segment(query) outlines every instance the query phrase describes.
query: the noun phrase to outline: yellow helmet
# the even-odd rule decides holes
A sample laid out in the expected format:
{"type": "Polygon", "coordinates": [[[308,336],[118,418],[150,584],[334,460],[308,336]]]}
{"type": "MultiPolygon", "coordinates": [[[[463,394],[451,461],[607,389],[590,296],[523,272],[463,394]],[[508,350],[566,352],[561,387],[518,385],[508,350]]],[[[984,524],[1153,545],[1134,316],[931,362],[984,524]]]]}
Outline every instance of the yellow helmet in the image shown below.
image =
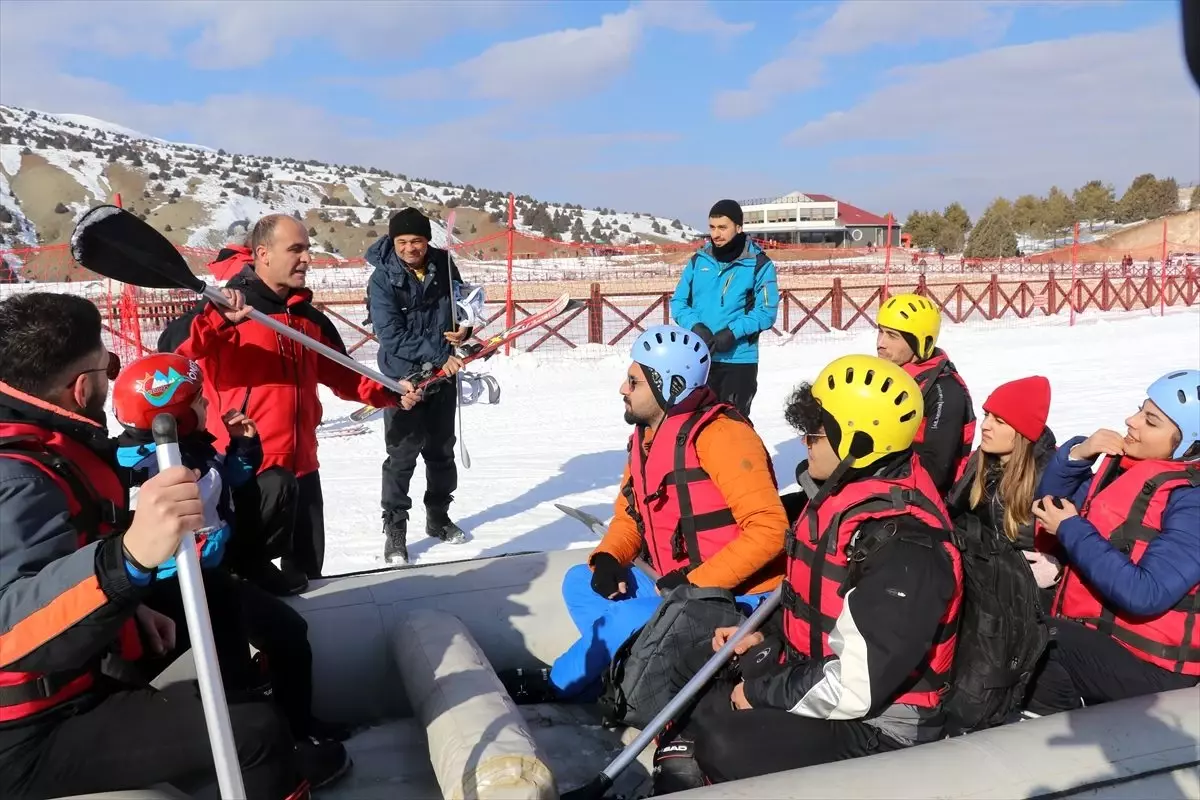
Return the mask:
{"type": "Polygon", "coordinates": [[[894,295],[882,304],[879,310],[876,321],[879,326],[894,329],[904,334],[918,361],[925,360],[932,355],[940,330],[940,312],[935,303],[921,295],[909,293],[894,295]]]}
{"type": "Polygon", "coordinates": [[[923,399],[917,383],[903,368],[875,356],[861,355],[848,355],[835,360],[824,368],[812,385],[812,393],[839,428],[835,450],[841,460],[853,454],[855,467],[867,466],[890,454],[910,448],[923,417],[923,399]]]}

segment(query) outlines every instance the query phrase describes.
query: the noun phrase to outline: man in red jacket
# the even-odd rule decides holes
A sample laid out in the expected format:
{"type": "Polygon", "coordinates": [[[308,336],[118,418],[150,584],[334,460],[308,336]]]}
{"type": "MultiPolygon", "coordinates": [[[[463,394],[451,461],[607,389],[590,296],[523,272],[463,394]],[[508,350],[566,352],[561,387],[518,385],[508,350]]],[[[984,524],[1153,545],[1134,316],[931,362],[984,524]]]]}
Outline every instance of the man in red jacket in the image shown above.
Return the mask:
{"type": "Polygon", "coordinates": [[[315,432],[323,416],[316,385],[326,384],[338,397],[382,407],[412,408],[420,396],[411,390],[402,396],[259,324],[242,324],[252,307],[343,353],[345,346],[332,322],[312,304],[312,292],[304,287],[311,259],[308,232],[300,222],[286,215],[269,215],[259,220],[252,229],[247,247],[226,247],[217,258],[222,270],[240,264],[240,270],[226,283],[225,293],[235,307],[232,311],[202,300],[186,315],[170,324],[159,339],[158,350],[177,352],[199,362],[205,376],[204,392],[211,408],[209,430],[219,451],[228,438],[220,417],[228,410],[237,408],[256,421],[265,456],[257,481],[249,487],[258,497],[238,496],[236,503],[259,513],[259,525],[238,527],[258,528],[254,553],[243,552],[240,566],[245,576],[278,593],[302,592],[310,578],[320,577],[324,555],[323,503],[315,432]],[[282,555],[284,567],[282,576],[267,559],[282,555]]]}

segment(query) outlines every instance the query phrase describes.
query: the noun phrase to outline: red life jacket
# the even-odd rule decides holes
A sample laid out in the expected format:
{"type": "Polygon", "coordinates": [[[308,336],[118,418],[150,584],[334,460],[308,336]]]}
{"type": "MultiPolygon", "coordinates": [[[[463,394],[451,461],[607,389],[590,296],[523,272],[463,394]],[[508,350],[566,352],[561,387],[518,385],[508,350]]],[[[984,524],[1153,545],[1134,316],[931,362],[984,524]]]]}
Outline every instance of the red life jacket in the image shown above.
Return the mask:
{"type": "MultiPolygon", "coordinates": [[[[0,421],[0,457],[21,460],[39,468],[60,488],[67,500],[72,525],[79,531],[77,548],[127,527],[127,492],[115,470],[86,445],[66,435],[34,424],[0,421]]],[[[0,669],[0,723],[21,719],[53,707],[79,696],[92,687],[99,665],[98,661],[78,669],[49,674],[0,669]]],[[[142,651],[136,621],[131,617],[122,627],[119,634],[120,656],[128,661],[140,658],[142,651]]]]}
{"type": "MultiPolygon", "coordinates": [[[[1200,486],[1200,464],[1161,460],[1136,461],[1106,457],[1094,478],[1080,513],[1115,547],[1137,564],[1162,529],[1162,519],[1169,494],[1176,488],[1200,486]],[[1114,477],[1114,473],[1124,467],[1125,471],[1114,477]]],[[[1171,609],[1153,618],[1138,617],[1114,608],[1082,575],[1068,566],[1064,571],[1054,602],[1055,615],[1074,620],[1110,636],[1142,660],[1178,674],[1200,677],[1200,586],[1195,586],[1171,609]]]]}
{"type": "MultiPolygon", "coordinates": [[[[930,477],[915,455],[911,457],[908,475],[900,479],[869,478],[848,483],[820,503],[813,514],[807,507],[786,537],[787,564],[782,596],[784,636],[789,646],[798,653],[814,659],[835,655],[829,644],[829,637],[843,608],[844,596],[854,578],[847,553],[857,532],[866,520],[908,515],[946,535],[939,541],[951,559],[956,585],[955,592],[942,617],[937,640],[932,645],[927,658],[914,674],[910,687],[892,702],[926,708],[936,708],[949,681],[956,642],[957,625],[963,594],[963,575],[959,550],[949,541],[949,515],[930,477]]],[[[852,545],[857,553],[870,547],[857,541],[852,545]]]]}
{"type": "Polygon", "coordinates": [[[643,552],[655,570],[664,575],[679,568],[694,568],[710,558],[739,536],[741,531],[722,493],[700,464],[695,442],[706,425],[722,415],[750,424],[731,405],[717,402],[709,390],[702,388],[682,403],[658,428],[647,451],[644,445],[644,429],[640,428],[629,438],[630,478],[622,490],[643,541],[643,552]]]}
{"type": "MultiPolygon", "coordinates": [[[[962,446],[955,464],[954,474],[956,480],[962,476],[972,449],[977,423],[969,391],[963,379],[944,351],[936,347],[930,358],[921,362],[913,362],[903,365],[903,369],[917,382],[923,396],[927,398],[937,380],[944,375],[949,375],[960,385],[966,398],[966,415],[962,431],[962,446]]],[[[928,415],[924,415],[913,441],[914,445],[924,443],[928,415]]]]}

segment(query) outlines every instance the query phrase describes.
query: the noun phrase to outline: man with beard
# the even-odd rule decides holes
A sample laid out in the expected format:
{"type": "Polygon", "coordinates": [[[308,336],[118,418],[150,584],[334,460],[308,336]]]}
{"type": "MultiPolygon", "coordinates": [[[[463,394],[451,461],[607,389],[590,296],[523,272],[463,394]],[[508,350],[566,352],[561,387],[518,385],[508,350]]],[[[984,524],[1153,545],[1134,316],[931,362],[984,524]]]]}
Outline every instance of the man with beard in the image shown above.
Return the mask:
{"type": "Polygon", "coordinates": [[[256,421],[263,448],[263,463],[257,479],[236,495],[240,531],[261,531],[256,539],[230,543],[229,565],[241,575],[280,595],[303,591],[310,578],[320,577],[325,557],[325,515],[317,453],[317,426],[321,424],[321,401],[317,394],[318,383],[327,386],[340,398],[384,408],[396,406],[411,408],[417,401],[416,393],[401,395],[277,333],[264,325],[242,323],[252,307],[338,351],[347,352],[336,327],[312,304],[313,292],[304,287],[310,263],[308,232],[299,221],[282,213],[261,218],[251,230],[247,247],[227,247],[217,256],[218,271],[240,264],[241,269],[225,286],[236,308],[232,310],[201,300],[187,315],[171,323],[158,340],[159,352],[174,352],[198,362],[205,375],[204,394],[213,410],[208,427],[218,449],[226,447],[230,438],[221,419],[227,410],[237,409],[256,421]],[[282,575],[269,561],[282,556],[282,575]],[[242,519],[247,512],[258,519],[242,519]]]}
{"type": "Polygon", "coordinates": [[[563,598],[581,636],[543,676],[507,673],[502,678],[512,694],[522,700],[584,698],[594,691],[621,644],[651,619],[660,602],[659,595],[684,584],[730,590],[748,610],[756,606],[781,580],[787,522],[767,450],[751,425],[731,405],[719,401],[706,384],[710,353],[697,335],[676,326],[656,326],[640,335],[632,347],[632,360],[620,388],[627,423],[635,427],[629,442],[630,455],[608,530],[585,564],[570,569],[563,579],[563,598]],[[660,576],[656,582],[632,564],[641,553],[660,576]]]}
{"type": "MultiPolygon", "coordinates": [[[[49,797],[136,789],[167,781],[188,792],[212,782],[212,755],[201,701],[194,685],[180,682],[162,690],[122,685],[108,675],[123,661],[138,660],[143,649],[174,638],[170,621],[142,605],[161,567],[169,571],[182,538],[203,525],[203,506],[195,472],[180,466],[165,470],[145,483],[132,519],[105,423],[104,403],[119,363],[102,345],[100,312],[87,300],[70,295],[29,293],[0,302],[0,795],[49,797]]],[[[232,703],[229,710],[247,797],[277,799],[296,791],[301,781],[293,745],[284,722],[267,702],[232,703]]]]}
{"type": "MultiPolygon", "coordinates": [[[[427,368],[439,368],[452,377],[462,368],[462,361],[454,352],[470,337],[471,327],[455,325],[455,289],[463,284],[457,268],[447,250],[430,246],[432,231],[429,219],[416,208],[403,208],[390,217],[388,234],[371,245],[364,258],[373,269],[368,288],[368,308],[379,343],[378,363],[381,373],[396,379],[407,378],[427,368]]],[[[426,536],[451,544],[465,543],[467,534],[448,516],[457,482],[455,421],[457,389],[454,383],[446,383],[427,393],[422,402],[412,413],[385,411],[385,443],[388,454],[382,468],[381,504],[385,539],[383,560],[390,565],[408,564],[407,538],[409,513],[412,506],[409,488],[419,455],[424,460],[427,480],[424,495],[426,536]]]]}
{"type": "Polygon", "coordinates": [[[763,251],[742,232],[743,212],[737,201],[726,199],[717,202],[709,213],[710,241],[694,254],[683,271],[670,303],[672,317],[676,323],[698,335],[713,354],[708,384],[720,400],[733,404],[747,419],[757,388],[759,334],[774,326],[779,303],[775,265],[763,251]]]}

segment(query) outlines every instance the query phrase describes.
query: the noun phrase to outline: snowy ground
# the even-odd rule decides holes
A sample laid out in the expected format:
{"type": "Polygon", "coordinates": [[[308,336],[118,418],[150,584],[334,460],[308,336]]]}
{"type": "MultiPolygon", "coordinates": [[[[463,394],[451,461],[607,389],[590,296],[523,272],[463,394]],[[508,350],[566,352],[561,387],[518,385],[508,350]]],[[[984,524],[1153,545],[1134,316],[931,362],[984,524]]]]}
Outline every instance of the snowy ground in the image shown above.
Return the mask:
{"type": "MultiPolygon", "coordinates": [[[[459,470],[459,487],[452,513],[472,538],[461,546],[436,544],[422,535],[423,466],[420,461],[410,489],[416,501],[409,547],[414,564],[516,552],[588,546],[595,540],[578,522],[564,517],[553,503],[574,505],[608,520],[625,458],[629,428],[623,421],[618,389],[627,364],[627,351],[614,349],[586,360],[531,354],[494,359],[484,367],[498,379],[502,392],[498,405],[478,404],[464,408],[465,432],[474,467],[459,470]]],[[[1002,382],[1034,373],[1050,377],[1053,392],[1050,425],[1061,440],[1106,426],[1123,432],[1123,421],[1143,399],[1145,386],[1170,369],[1200,367],[1200,308],[1172,310],[1164,319],[1152,316],[1085,318],[1072,328],[1063,319],[1031,322],[1020,327],[947,326],[941,341],[971,388],[977,415],[989,392],[1002,382]]],[[[326,575],[381,568],[380,468],[384,455],[381,419],[369,423],[367,434],[322,440],[320,449],[327,527],[326,575]]],[[[764,347],[752,419],[773,456],[782,489],[793,483],[794,466],[803,456],[803,446],[782,419],[782,410],[792,386],[813,376],[826,362],[849,352],[873,352],[873,333],[862,331],[764,347]]],[[[322,388],[326,422],[348,413],[357,405],[337,399],[322,388]]]]}

